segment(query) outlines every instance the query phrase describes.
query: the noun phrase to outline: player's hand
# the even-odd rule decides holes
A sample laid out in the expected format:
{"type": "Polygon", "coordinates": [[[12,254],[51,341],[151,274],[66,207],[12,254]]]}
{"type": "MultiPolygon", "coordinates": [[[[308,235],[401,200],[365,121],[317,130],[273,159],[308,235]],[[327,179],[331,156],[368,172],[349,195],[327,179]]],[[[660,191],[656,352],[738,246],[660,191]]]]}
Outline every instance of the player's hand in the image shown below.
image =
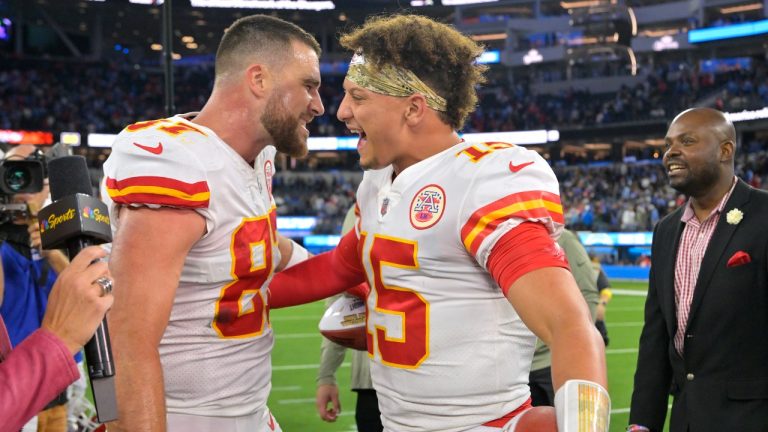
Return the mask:
{"type": "Polygon", "coordinates": [[[113,302],[113,296],[109,294],[104,295],[103,288],[95,281],[101,277],[110,277],[106,262],[100,261],[91,264],[91,262],[105,256],[106,252],[98,246],[92,246],[82,250],[72,261],[70,265],[60,274],[53,287],[49,296],[47,310],[43,318],[41,327],[59,337],[73,354],[79,351],[82,347],[92,336],[113,302]]]}
{"type": "Polygon", "coordinates": [[[318,387],[316,394],[316,405],[317,411],[322,420],[329,422],[335,422],[337,419],[341,411],[341,407],[339,397],[338,387],[333,384],[323,384],[318,387]],[[328,404],[332,404],[331,408],[328,404]]]}

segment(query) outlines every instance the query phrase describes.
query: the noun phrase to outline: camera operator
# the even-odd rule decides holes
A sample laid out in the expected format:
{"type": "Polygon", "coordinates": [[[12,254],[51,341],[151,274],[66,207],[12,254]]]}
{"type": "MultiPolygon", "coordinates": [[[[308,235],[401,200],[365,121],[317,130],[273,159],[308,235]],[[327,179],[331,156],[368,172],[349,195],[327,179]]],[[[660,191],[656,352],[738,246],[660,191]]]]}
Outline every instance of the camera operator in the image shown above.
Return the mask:
{"type": "MultiPolygon", "coordinates": [[[[22,193],[14,194],[9,197],[12,204],[26,204],[27,212],[7,212],[3,214],[3,222],[0,226],[0,237],[3,241],[0,250],[4,275],[5,292],[0,301],[0,314],[4,318],[12,346],[17,346],[41,326],[48,301],[49,294],[58,274],[66,268],[69,262],[65,254],[59,250],[41,251],[39,227],[36,217],[38,211],[49,197],[49,189],[45,178],[40,191],[32,193],[22,193]]],[[[67,432],[67,397],[65,391],[52,400],[38,416],[24,428],[24,432],[67,432]]],[[[6,154],[5,161],[11,161],[41,158],[35,147],[30,145],[16,146],[6,154]]],[[[78,351],[76,361],[81,361],[82,356],[78,351]]],[[[8,181],[5,177],[0,181],[8,181]]]]}

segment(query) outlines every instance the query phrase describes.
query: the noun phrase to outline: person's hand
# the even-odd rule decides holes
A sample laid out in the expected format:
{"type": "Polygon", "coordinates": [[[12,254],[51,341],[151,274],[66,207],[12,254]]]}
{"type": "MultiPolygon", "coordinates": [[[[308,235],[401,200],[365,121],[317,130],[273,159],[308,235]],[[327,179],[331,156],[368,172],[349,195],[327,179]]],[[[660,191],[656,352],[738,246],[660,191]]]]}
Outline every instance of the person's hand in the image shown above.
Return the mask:
{"type": "Polygon", "coordinates": [[[90,263],[105,256],[106,252],[98,246],[92,246],[82,250],[72,261],[70,265],[59,275],[49,295],[47,309],[43,319],[41,327],[59,337],[73,354],[79,351],[82,347],[92,336],[113,302],[113,297],[110,293],[104,294],[103,289],[96,281],[99,277],[106,277],[111,279],[106,262],[101,261],[90,263]]]}
{"type": "Polygon", "coordinates": [[[36,249],[40,252],[41,256],[45,258],[51,266],[57,273],[61,273],[69,264],[69,260],[65,254],[59,249],[43,250],[41,244],[41,237],[39,225],[36,221],[38,219],[34,219],[34,222],[30,222],[28,225],[28,231],[30,238],[30,244],[31,248],[36,249]]]}
{"type": "Polygon", "coordinates": [[[341,407],[339,397],[338,387],[333,384],[325,384],[318,386],[316,394],[316,405],[317,411],[322,420],[329,422],[335,422],[337,419],[341,411],[341,407]],[[329,403],[332,403],[332,407],[328,407],[329,403]]]}
{"type": "Polygon", "coordinates": [[[604,321],[605,319],[605,303],[601,301],[597,304],[596,311],[596,321],[604,321]]]}
{"type": "Polygon", "coordinates": [[[30,239],[30,247],[36,249],[41,250],[41,238],[39,225],[40,224],[36,223],[36,218],[33,217],[28,225],[28,231],[30,239]]]}

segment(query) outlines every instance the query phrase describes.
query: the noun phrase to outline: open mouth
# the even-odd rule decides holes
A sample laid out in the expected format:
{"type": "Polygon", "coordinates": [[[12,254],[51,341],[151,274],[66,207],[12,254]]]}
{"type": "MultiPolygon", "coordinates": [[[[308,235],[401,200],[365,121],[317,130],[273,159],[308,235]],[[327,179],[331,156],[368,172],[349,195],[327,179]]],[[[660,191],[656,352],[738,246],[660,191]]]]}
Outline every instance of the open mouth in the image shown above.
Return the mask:
{"type": "Polygon", "coordinates": [[[685,165],[678,163],[670,163],[667,167],[668,172],[667,170],[669,176],[674,176],[682,174],[686,169],[685,165]]]}
{"type": "Polygon", "coordinates": [[[350,129],[350,132],[359,134],[359,139],[357,144],[357,148],[358,150],[362,148],[367,142],[367,135],[364,131],[357,129],[350,129]]]}

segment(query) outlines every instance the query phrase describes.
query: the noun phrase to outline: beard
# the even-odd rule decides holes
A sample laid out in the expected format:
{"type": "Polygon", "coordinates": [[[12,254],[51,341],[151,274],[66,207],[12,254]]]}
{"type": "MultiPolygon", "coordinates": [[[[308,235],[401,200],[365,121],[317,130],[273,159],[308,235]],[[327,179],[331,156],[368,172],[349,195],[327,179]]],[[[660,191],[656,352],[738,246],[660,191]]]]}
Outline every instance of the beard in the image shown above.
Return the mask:
{"type": "Polygon", "coordinates": [[[694,172],[690,172],[683,180],[670,182],[670,186],[679,192],[687,196],[696,197],[706,194],[709,191],[716,185],[720,178],[721,174],[719,165],[717,163],[704,166],[694,172]]]}
{"type": "Polygon", "coordinates": [[[270,97],[260,120],[263,126],[272,138],[275,148],[280,152],[292,157],[304,157],[308,152],[306,138],[300,134],[300,130],[301,123],[298,117],[294,117],[286,110],[282,104],[280,95],[275,92],[270,97]]]}

